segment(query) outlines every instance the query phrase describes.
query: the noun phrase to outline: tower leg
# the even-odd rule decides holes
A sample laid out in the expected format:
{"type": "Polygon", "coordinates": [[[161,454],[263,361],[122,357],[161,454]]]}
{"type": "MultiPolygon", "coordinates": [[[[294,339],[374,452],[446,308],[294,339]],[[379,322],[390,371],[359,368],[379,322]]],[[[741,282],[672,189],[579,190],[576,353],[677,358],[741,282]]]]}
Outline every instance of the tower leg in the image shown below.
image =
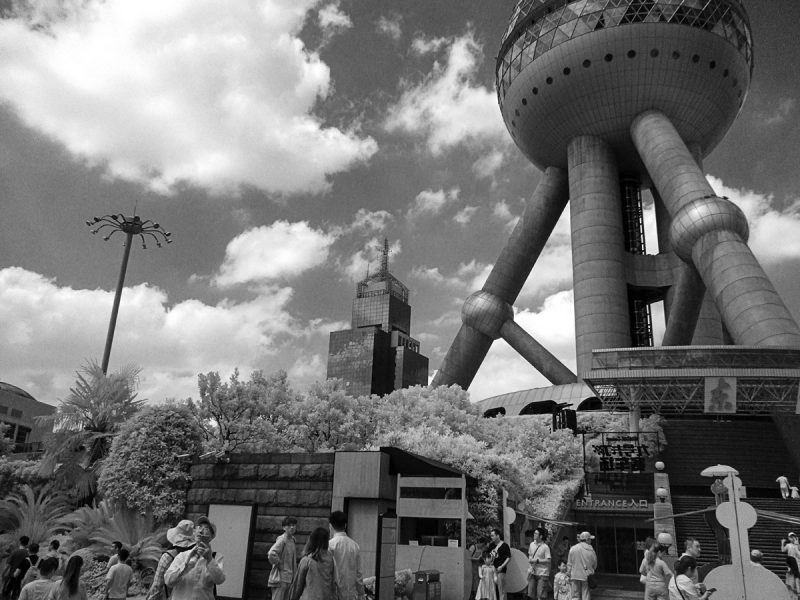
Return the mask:
{"type": "Polygon", "coordinates": [[[621,219],[622,214],[618,173],[615,157],[610,147],[601,139],[586,135],[571,140],[568,149],[569,180],[571,219],[577,366],[578,376],[591,368],[591,353],[593,349],[631,346],[629,311],[624,256],[624,235],[621,219]]]}
{"type": "Polygon", "coordinates": [[[695,265],[723,318],[725,325],[736,343],[742,345],[800,347],[800,329],[745,242],[748,232],[747,223],[741,210],[728,200],[716,196],[671,122],[663,113],[654,110],[645,112],[636,117],[631,127],[632,139],[672,219],[671,236],[673,249],[680,258],[695,265]]]}
{"type": "MultiPolygon", "coordinates": [[[[568,201],[567,178],[563,170],[551,167],[546,170],[543,177],[529,201],[522,218],[518,222],[481,290],[488,293],[502,304],[512,306],[568,201]]],[[[499,336],[499,328],[507,318],[496,319],[497,330],[488,335],[465,323],[459,330],[431,384],[433,386],[458,384],[464,389],[468,388],[494,340],[499,336]]]]}

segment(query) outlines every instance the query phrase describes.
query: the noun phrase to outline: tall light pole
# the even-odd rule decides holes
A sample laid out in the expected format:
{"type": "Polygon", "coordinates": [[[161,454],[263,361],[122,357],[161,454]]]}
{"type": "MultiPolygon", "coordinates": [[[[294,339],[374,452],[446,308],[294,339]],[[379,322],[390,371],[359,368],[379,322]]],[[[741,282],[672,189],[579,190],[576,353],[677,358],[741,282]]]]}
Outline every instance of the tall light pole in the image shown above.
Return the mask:
{"type": "Polygon", "coordinates": [[[102,371],[106,375],[108,366],[122,291],[124,283],[133,237],[138,235],[141,239],[143,249],[147,249],[146,242],[148,237],[155,241],[157,247],[162,247],[162,242],[172,243],[170,232],[163,230],[159,224],[149,220],[142,221],[138,214],[128,218],[122,214],[112,214],[87,220],[86,224],[93,228],[90,233],[95,234],[100,232],[107,231],[103,238],[107,242],[118,230],[126,235],[123,258],[121,266],[107,335],[102,363],[102,371]]]}

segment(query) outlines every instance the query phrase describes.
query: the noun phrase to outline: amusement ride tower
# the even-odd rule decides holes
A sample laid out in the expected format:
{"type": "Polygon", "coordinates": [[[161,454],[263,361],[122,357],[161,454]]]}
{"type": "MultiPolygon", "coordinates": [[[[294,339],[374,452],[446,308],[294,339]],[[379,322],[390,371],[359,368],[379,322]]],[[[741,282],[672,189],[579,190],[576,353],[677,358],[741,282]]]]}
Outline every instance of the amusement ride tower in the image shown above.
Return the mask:
{"type": "Polygon", "coordinates": [[[649,303],[664,300],[666,324],[663,346],[736,344],[741,346],[800,348],[800,330],[747,245],[748,226],[742,211],[726,198],[717,196],[702,173],[702,161],[723,138],[742,106],[749,87],[753,62],[752,42],[748,18],[741,0],[518,0],[497,58],[497,93],[504,121],[519,149],[545,173],[482,289],[467,299],[462,310],[463,323],[432,384],[468,387],[494,340],[501,337],[554,384],[573,383],[591,368],[592,350],[652,346],[649,303]],[[577,377],[513,320],[514,302],[568,201],[570,206],[577,362],[577,377]],[[659,255],[644,254],[641,190],[649,188],[655,201],[659,255]]]}

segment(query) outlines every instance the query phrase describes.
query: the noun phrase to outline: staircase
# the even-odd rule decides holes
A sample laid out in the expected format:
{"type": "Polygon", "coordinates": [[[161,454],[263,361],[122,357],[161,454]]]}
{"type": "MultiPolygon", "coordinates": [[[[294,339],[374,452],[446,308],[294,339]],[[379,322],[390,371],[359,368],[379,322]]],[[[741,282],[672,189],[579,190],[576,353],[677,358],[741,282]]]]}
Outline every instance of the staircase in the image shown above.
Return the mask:
{"type": "MultiPolygon", "coordinates": [[[[697,539],[701,546],[701,556],[699,562],[701,564],[720,561],[715,536],[705,519],[705,514],[701,513],[682,517],[675,518],[676,538],[676,548],[679,556],[684,550],[684,541],[690,537],[697,539]]],[[[709,496],[677,496],[673,495],[672,500],[674,514],[681,514],[687,512],[700,510],[710,507],[715,507],[714,499],[709,492],[709,496]]]]}
{"type": "MultiPolygon", "coordinates": [[[[785,554],[780,552],[780,540],[785,537],[789,531],[798,531],[798,526],[759,516],[756,525],[749,532],[750,549],[760,549],[764,556],[763,562],[764,566],[781,577],[785,574],[786,570],[785,554]]],[[[764,510],[783,514],[794,517],[800,518],[800,500],[791,500],[755,498],[745,500],[757,510],[764,510]]]]}
{"type": "Polygon", "coordinates": [[[710,494],[711,479],[700,475],[701,471],[710,466],[722,463],[736,468],[750,497],[780,497],[776,478],[784,472],[791,478],[796,470],[777,427],[771,419],[751,420],[740,419],[723,421],[707,419],[670,419],[665,423],[664,430],[667,443],[661,458],[665,462],[673,494],[701,495],[710,494]]]}

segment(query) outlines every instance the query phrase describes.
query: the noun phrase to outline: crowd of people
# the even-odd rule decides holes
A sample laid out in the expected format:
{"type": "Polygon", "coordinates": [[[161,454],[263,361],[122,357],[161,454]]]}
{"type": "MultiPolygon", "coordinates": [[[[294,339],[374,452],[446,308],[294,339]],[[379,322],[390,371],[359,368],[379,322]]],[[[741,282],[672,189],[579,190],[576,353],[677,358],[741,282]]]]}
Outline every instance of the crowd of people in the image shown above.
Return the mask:
{"type": "Polygon", "coordinates": [[[297,559],[295,538],[297,519],[290,516],[284,518],[282,522],[283,532],[267,552],[271,569],[268,580],[272,600],[360,600],[364,598],[364,589],[360,563],[360,549],[357,543],[346,534],[347,518],[343,511],[335,511],[329,516],[328,527],[317,527],[310,534],[303,550],[301,558],[297,559]]]}
{"type": "MultiPolygon", "coordinates": [[[[590,582],[597,567],[597,557],[590,541],[595,538],[588,532],[580,532],[576,544],[570,545],[568,536],[564,536],[553,553],[547,543],[548,531],[543,527],[539,527],[526,533],[532,540],[528,548],[527,597],[533,600],[547,600],[552,597],[556,600],[590,600],[590,582]],[[558,566],[558,572],[551,573],[553,563],[558,566]],[[552,586],[553,596],[549,595],[552,586]]],[[[495,528],[490,531],[488,544],[480,552],[477,587],[475,596],[476,600],[507,600],[506,576],[511,556],[510,546],[503,541],[501,531],[495,528]]]]}

